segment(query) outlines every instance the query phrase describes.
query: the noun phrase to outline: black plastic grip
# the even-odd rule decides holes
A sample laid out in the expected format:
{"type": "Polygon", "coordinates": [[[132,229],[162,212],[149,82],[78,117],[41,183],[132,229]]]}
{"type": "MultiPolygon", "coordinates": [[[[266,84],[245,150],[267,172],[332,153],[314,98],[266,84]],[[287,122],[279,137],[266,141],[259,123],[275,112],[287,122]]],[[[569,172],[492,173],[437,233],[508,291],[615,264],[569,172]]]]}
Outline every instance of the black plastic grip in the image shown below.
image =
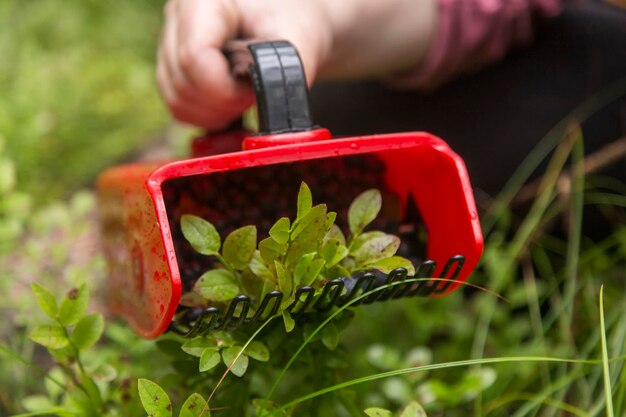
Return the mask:
{"type": "Polygon", "coordinates": [[[274,41],[249,44],[248,48],[252,56],[253,63],[249,66],[250,75],[256,92],[260,134],[276,134],[311,130],[313,126],[310,114],[308,98],[308,90],[303,66],[297,51],[293,45],[286,41],[274,41]]]}

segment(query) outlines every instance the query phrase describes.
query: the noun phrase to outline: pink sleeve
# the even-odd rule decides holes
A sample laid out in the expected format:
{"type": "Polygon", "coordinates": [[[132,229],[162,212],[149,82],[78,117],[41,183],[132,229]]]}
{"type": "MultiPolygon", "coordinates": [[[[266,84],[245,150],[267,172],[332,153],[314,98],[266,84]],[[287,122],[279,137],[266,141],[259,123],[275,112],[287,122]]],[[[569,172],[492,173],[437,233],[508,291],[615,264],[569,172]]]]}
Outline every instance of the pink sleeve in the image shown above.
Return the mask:
{"type": "Polygon", "coordinates": [[[561,9],[561,0],[438,0],[438,21],[433,40],[421,66],[415,71],[395,77],[391,80],[391,84],[402,87],[413,87],[430,88],[438,86],[458,74],[474,70],[486,64],[501,59],[509,49],[515,46],[528,43],[532,40],[536,20],[557,15],[561,9]]]}

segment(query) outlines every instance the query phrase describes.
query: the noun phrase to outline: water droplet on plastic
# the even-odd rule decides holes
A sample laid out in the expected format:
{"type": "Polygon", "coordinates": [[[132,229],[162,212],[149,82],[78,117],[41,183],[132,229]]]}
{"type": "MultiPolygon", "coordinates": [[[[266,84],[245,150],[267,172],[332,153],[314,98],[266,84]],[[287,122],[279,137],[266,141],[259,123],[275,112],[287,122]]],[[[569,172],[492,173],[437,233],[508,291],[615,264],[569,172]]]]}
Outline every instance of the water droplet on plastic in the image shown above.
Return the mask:
{"type": "Polygon", "coordinates": [[[360,145],[356,143],[351,143],[350,146],[350,148],[354,150],[358,150],[360,147],[360,145]]]}
{"type": "Polygon", "coordinates": [[[473,211],[470,212],[471,219],[475,220],[476,219],[478,218],[477,212],[473,211]]]}

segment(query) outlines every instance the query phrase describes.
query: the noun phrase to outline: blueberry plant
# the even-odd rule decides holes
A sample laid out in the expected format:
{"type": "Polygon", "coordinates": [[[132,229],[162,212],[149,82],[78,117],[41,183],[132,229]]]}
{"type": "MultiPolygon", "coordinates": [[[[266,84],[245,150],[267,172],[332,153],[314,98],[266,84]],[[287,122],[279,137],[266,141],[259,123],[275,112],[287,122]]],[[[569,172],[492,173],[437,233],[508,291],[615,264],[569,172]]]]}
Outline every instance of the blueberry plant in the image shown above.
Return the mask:
{"type": "MultiPolygon", "coordinates": [[[[340,380],[347,363],[347,351],[339,344],[339,335],[354,315],[349,311],[341,311],[331,322],[323,323],[325,317],[311,315],[296,326],[286,307],[293,302],[296,289],[303,285],[313,286],[318,294],[329,279],[348,276],[363,270],[390,271],[401,266],[414,273],[411,262],[395,254],[401,242],[398,237],[379,231],[366,231],[366,227],[377,217],[382,205],[381,193],[374,189],[363,192],[352,203],[348,211],[347,237],[335,221],[337,215],[324,204],[314,205],[309,187],[302,182],[297,199],[297,212],[294,219],[280,218],[269,231],[269,236],[257,243],[256,226],[244,226],[228,234],[223,240],[212,224],[198,217],[187,215],[181,218],[184,236],[197,252],[217,259],[217,267],[202,274],[183,302],[192,305],[223,305],[242,292],[248,294],[257,302],[269,291],[277,289],[285,294],[276,319],[259,332],[252,329],[219,331],[187,340],[168,334],[153,344],[166,359],[161,367],[172,370],[157,382],[141,378],[133,382],[126,378],[120,381],[111,365],[95,368],[84,362],[86,352],[105,348],[95,345],[103,333],[104,323],[101,314],[87,314],[88,290],[85,284],[70,290],[59,304],[51,291],[34,282],[31,289],[49,322],[35,326],[30,335],[31,339],[46,348],[56,364],[45,376],[52,386],[48,397],[40,396],[29,399],[30,415],[107,416],[130,415],[141,407],[149,416],[168,417],[176,414],[181,417],[220,415],[289,416],[335,414],[337,406],[349,411],[349,415],[392,416],[390,411],[380,408],[359,409],[355,397],[331,395],[299,407],[281,407],[279,403],[286,396],[314,390],[340,380]],[[274,400],[272,394],[286,366],[291,366],[292,373],[286,376],[274,400]],[[308,349],[295,354],[303,343],[308,349]]],[[[400,417],[416,417],[425,415],[419,405],[411,403],[401,412],[400,417]]]]}
{"type": "Polygon", "coordinates": [[[395,255],[400,245],[400,239],[396,236],[380,231],[365,231],[366,227],[377,217],[382,205],[381,193],[375,189],[370,189],[357,196],[350,206],[348,212],[348,223],[349,235],[346,237],[339,226],[335,224],[336,213],[328,210],[327,204],[313,205],[312,194],[307,184],[303,182],[298,193],[296,218],[292,220],[287,217],[280,218],[269,230],[269,236],[257,243],[257,228],[253,225],[244,226],[233,231],[222,241],[217,229],[209,222],[193,215],[184,215],[181,219],[182,233],[196,251],[204,255],[216,257],[220,266],[203,273],[193,286],[193,292],[186,295],[182,303],[194,306],[225,303],[241,293],[247,294],[257,301],[270,291],[279,289],[284,295],[280,310],[287,332],[291,331],[295,324],[286,307],[293,303],[296,289],[301,286],[313,286],[319,293],[328,280],[341,277],[348,277],[358,271],[377,270],[387,273],[399,267],[407,269],[410,275],[415,271],[410,260],[395,255]]]}

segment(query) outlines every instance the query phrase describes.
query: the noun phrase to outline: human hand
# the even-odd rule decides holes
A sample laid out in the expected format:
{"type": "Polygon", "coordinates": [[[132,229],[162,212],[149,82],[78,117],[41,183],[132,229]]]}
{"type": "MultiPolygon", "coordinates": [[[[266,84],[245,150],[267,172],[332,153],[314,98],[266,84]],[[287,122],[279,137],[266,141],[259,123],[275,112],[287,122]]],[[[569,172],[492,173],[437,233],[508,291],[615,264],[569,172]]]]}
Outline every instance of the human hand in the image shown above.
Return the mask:
{"type": "Polygon", "coordinates": [[[165,8],[165,24],[158,56],[157,80],[166,103],[177,120],[212,130],[222,130],[242,114],[244,110],[254,103],[254,92],[248,84],[240,82],[231,75],[228,62],[222,51],[226,42],[236,38],[250,40],[286,40],[292,43],[299,52],[309,84],[319,75],[334,78],[350,78],[382,76],[417,65],[425,51],[434,22],[434,0],[340,0],[169,0],[165,8]]]}

